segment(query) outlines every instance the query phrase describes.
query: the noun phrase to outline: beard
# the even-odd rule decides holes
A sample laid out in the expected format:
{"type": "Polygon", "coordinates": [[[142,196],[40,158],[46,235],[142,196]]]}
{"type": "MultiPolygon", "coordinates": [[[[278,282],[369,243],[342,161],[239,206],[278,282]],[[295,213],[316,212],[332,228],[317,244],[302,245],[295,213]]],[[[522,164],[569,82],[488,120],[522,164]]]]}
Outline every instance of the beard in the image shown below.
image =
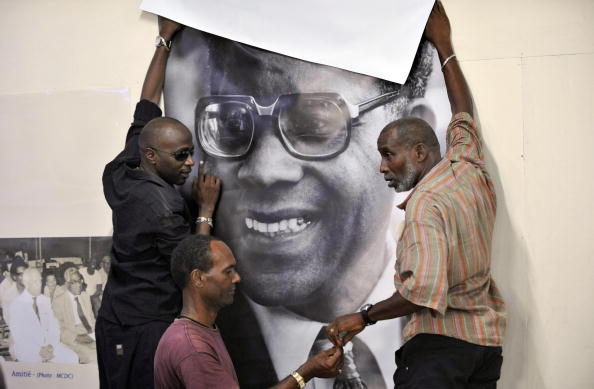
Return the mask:
{"type": "Polygon", "coordinates": [[[416,182],[417,173],[411,163],[407,163],[405,169],[405,173],[403,179],[398,181],[395,187],[395,192],[406,192],[410,190],[415,186],[416,182]]]}

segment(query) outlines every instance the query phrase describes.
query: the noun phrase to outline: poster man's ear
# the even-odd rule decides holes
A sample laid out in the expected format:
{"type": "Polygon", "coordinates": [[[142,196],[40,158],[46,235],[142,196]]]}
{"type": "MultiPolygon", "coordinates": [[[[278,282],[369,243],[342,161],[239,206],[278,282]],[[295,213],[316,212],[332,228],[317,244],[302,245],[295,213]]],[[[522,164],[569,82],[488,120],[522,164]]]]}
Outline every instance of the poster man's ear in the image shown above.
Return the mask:
{"type": "Polygon", "coordinates": [[[435,113],[425,98],[414,98],[407,108],[405,116],[412,117],[416,117],[425,120],[435,131],[437,119],[435,113]]]}

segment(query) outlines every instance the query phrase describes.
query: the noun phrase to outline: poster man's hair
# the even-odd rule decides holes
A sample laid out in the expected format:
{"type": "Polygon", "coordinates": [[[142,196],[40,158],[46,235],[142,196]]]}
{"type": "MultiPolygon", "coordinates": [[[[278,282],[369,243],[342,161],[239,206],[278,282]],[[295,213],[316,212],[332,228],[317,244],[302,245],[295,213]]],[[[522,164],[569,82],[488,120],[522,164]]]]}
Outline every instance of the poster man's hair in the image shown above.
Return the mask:
{"type": "MultiPolygon", "coordinates": [[[[209,54],[212,65],[211,69],[211,90],[218,91],[220,83],[225,78],[227,70],[237,70],[236,62],[238,58],[248,66],[253,65],[257,70],[259,61],[259,54],[266,53],[281,56],[291,63],[307,62],[300,59],[290,57],[230,40],[206,33],[203,33],[210,47],[209,54]]],[[[402,89],[400,95],[387,106],[395,117],[409,114],[406,110],[412,99],[424,96],[428,80],[432,70],[433,56],[433,51],[429,41],[421,40],[406,83],[402,85],[392,82],[377,78],[377,85],[381,93],[386,93],[402,89]]],[[[325,67],[328,65],[314,64],[313,66],[325,67]]],[[[276,71],[273,69],[266,69],[266,71],[276,71]]]]}

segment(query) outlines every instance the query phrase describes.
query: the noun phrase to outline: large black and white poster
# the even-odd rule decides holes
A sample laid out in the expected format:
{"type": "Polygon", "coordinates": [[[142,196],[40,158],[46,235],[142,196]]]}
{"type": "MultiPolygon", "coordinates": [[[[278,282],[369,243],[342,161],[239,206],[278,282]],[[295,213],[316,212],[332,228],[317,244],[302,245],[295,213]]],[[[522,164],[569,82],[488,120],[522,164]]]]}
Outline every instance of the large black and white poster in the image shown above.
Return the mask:
{"type": "MultiPolygon", "coordinates": [[[[178,36],[168,64],[165,95],[166,114],[182,121],[193,131],[207,170],[219,176],[224,185],[215,220],[215,233],[231,247],[238,261],[238,270],[242,278],[234,304],[222,310],[218,322],[243,387],[268,387],[295,369],[319,348],[330,347],[320,329],[336,316],[358,310],[363,304],[387,298],[394,292],[395,241],[403,214],[394,207],[403,198],[389,189],[379,171],[380,158],[376,148],[376,137],[385,125],[400,117],[410,115],[423,117],[438,130],[440,139],[449,119],[447,99],[433,48],[424,42],[420,45],[407,81],[402,85],[337,68],[313,63],[257,48],[186,27],[178,36]]],[[[355,338],[347,355],[354,370],[370,388],[390,388],[394,369],[394,352],[401,344],[402,320],[392,320],[370,327],[355,338]]],[[[333,379],[314,379],[309,387],[332,388],[333,379]]]]}

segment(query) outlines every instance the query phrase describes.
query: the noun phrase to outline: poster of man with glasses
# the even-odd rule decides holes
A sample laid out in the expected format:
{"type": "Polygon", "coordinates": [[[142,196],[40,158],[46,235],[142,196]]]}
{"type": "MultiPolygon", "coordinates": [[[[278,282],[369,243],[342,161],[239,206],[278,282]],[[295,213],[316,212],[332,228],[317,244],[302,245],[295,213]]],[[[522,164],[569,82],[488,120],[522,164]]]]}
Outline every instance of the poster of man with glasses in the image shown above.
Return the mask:
{"type": "MultiPolygon", "coordinates": [[[[194,131],[206,169],[222,178],[223,192],[215,219],[215,233],[234,250],[242,280],[233,305],[221,311],[218,323],[233,360],[242,388],[258,388],[270,386],[292,371],[318,347],[329,347],[320,329],[335,317],[387,296],[394,291],[393,282],[397,228],[404,215],[394,207],[400,199],[388,188],[379,170],[380,159],[376,144],[379,131],[388,123],[402,116],[412,115],[424,117],[436,128],[444,131],[449,118],[443,80],[435,61],[433,48],[422,41],[407,82],[402,85],[328,66],[316,64],[256,48],[185,27],[177,38],[168,65],[165,95],[167,115],[178,118],[194,131]]],[[[382,326],[372,327],[356,338],[347,354],[341,379],[359,379],[370,388],[389,388],[394,370],[394,352],[401,343],[401,322],[393,320],[382,326]]],[[[315,379],[315,388],[333,388],[333,380],[315,379]]]]}

